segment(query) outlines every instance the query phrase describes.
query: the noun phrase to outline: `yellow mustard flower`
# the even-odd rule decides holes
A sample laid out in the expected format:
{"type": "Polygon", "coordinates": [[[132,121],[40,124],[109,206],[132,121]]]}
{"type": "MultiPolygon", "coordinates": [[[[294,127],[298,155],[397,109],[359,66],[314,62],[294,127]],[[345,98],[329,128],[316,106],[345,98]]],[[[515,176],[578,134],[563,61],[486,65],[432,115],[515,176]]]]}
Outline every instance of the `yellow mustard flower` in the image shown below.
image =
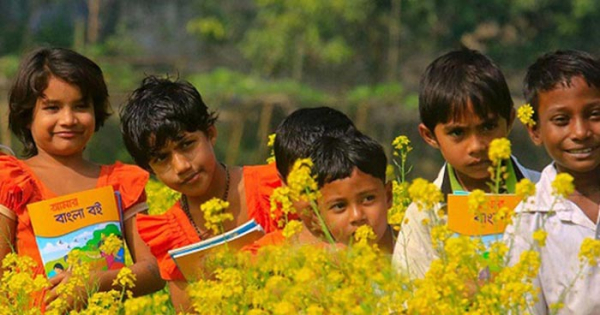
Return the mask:
{"type": "Polygon", "coordinates": [[[224,211],[229,207],[229,203],[218,198],[212,198],[201,205],[200,207],[204,215],[205,222],[204,224],[207,229],[211,229],[215,234],[223,233],[223,224],[226,220],[230,221],[234,219],[232,214],[224,211]]]}
{"type": "Polygon", "coordinates": [[[118,285],[124,288],[131,288],[135,287],[136,276],[135,275],[130,268],[126,267],[124,267],[119,270],[119,272],[116,277],[113,281],[112,285],[114,286],[118,285]]]}
{"type": "Polygon", "coordinates": [[[113,234],[108,235],[110,236],[105,237],[102,239],[102,243],[99,248],[100,251],[105,253],[109,255],[115,255],[123,246],[123,242],[120,238],[113,234]]]}
{"type": "Polygon", "coordinates": [[[425,180],[421,178],[416,178],[409,187],[408,191],[409,195],[412,200],[417,206],[419,210],[432,210],[439,203],[443,201],[443,195],[438,187],[432,183],[425,180]]]}
{"type": "Polygon", "coordinates": [[[275,162],[274,148],[275,138],[276,140],[276,135],[275,133],[268,135],[268,141],[267,145],[270,149],[270,155],[267,159],[266,162],[269,164],[275,162]]]}
{"type": "Polygon", "coordinates": [[[392,145],[394,149],[394,156],[405,156],[410,152],[411,152],[413,148],[412,149],[411,143],[407,136],[401,135],[400,135],[393,140],[392,145]]]}
{"type": "Polygon", "coordinates": [[[285,226],[282,232],[283,236],[286,238],[290,238],[295,235],[299,233],[303,229],[303,225],[301,221],[294,220],[290,220],[285,226]]]}
{"type": "Polygon", "coordinates": [[[491,141],[489,148],[488,155],[490,160],[492,161],[493,165],[497,165],[501,164],[503,160],[509,159],[511,154],[511,144],[509,140],[505,138],[498,138],[491,141]]]}
{"type": "Polygon", "coordinates": [[[530,197],[535,195],[536,191],[536,189],[535,184],[530,181],[529,179],[525,178],[524,178],[516,184],[515,192],[517,196],[521,197],[524,201],[525,200],[530,197]]]}
{"type": "Polygon", "coordinates": [[[553,190],[552,194],[555,196],[559,196],[565,198],[574,192],[573,178],[570,174],[566,173],[558,173],[556,177],[551,184],[553,190]]]}
{"type": "Polygon", "coordinates": [[[470,213],[479,214],[481,213],[483,208],[486,204],[487,202],[486,195],[484,191],[479,189],[476,189],[469,193],[467,201],[468,205],[468,209],[470,213]]]}
{"type": "Polygon", "coordinates": [[[320,195],[318,189],[318,185],[314,176],[311,175],[311,170],[313,166],[312,160],[308,158],[306,159],[300,159],[295,162],[287,178],[287,185],[290,190],[290,196],[293,201],[301,200],[306,201],[317,200],[320,195]]]}
{"type": "Polygon", "coordinates": [[[367,243],[372,241],[376,239],[376,236],[372,228],[368,225],[361,225],[354,233],[354,240],[358,243],[367,243]]]}
{"type": "Polygon", "coordinates": [[[585,238],[582,243],[580,249],[578,256],[581,261],[588,264],[592,266],[598,264],[598,259],[600,256],[600,240],[593,239],[589,238],[585,238]]]}
{"type": "Polygon", "coordinates": [[[533,238],[536,243],[541,247],[545,246],[545,242],[547,237],[547,233],[545,230],[541,229],[537,230],[533,233],[533,238]]]}
{"type": "Polygon", "coordinates": [[[520,121],[526,126],[531,127],[535,126],[536,122],[533,119],[534,111],[531,105],[529,104],[525,104],[518,108],[517,112],[517,116],[520,121]]]}

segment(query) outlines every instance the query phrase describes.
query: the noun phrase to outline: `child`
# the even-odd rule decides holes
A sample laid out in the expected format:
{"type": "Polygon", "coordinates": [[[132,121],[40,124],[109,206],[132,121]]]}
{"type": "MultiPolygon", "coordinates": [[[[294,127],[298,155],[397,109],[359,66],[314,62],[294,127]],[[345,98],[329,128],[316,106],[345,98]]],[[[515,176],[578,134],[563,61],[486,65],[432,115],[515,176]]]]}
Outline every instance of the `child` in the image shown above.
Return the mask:
{"type": "Polygon", "coordinates": [[[584,314],[597,313],[600,308],[600,300],[593,298],[600,293],[600,275],[598,267],[580,263],[578,253],[584,238],[598,239],[598,213],[600,199],[600,61],[587,53],[575,51],[557,51],[543,56],[529,67],[524,82],[524,93],[526,101],[533,107],[536,125],[527,128],[531,138],[536,145],[543,145],[553,162],[544,169],[536,190],[533,205],[522,203],[517,209],[513,224],[508,226],[505,235],[505,240],[511,249],[509,256],[511,264],[517,263],[523,251],[534,249],[541,253],[541,264],[535,284],[540,288],[534,314],[549,314],[549,306],[556,303],[565,303],[559,313],[584,314]],[[551,184],[560,172],[572,175],[575,191],[567,197],[554,200],[551,184]],[[545,246],[534,246],[532,235],[537,230],[546,230],[545,246]]]}
{"type": "MultiPolygon", "coordinates": [[[[99,165],[84,159],[84,151],[91,137],[104,123],[110,113],[107,90],[101,69],[89,59],[71,50],[58,48],[43,48],[35,51],[25,58],[21,65],[15,82],[10,91],[9,106],[9,127],[23,144],[25,160],[20,160],[10,155],[0,155],[0,231],[2,235],[0,246],[0,260],[13,249],[19,254],[31,257],[38,263],[38,274],[44,272],[26,204],[111,184],[115,191],[121,191],[125,238],[135,263],[130,267],[137,279],[136,284],[132,289],[134,295],[148,294],[164,287],[164,283],[158,275],[157,262],[140,238],[135,227],[136,215],[147,209],[144,187],[148,179],[148,173],[137,167],[118,163],[111,165],[99,165]]],[[[116,288],[112,284],[119,270],[98,271],[90,280],[90,284],[98,284],[100,292],[116,288]]],[[[65,271],[49,280],[54,288],[48,295],[48,302],[54,299],[57,285],[66,282],[70,271],[65,271]]],[[[86,296],[72,297],[84,300],[86,296]]]]}
{"type": "MultiPolygon", "coordinates": [[[[436,59],[428,66],[421,79],[419,97],[419,110],[422,123],[418,126],[419,132],[426,143],[440,151],[446,162],[434,182],[445,196],[455,191],[471,191],[475,189],[489,191],[490,174],[487,169],[491,165],[488,155],[488,146],[493,139],[507,137],[515,116],[513,104],[504,76],[499,69],[489,58],[474,50],[463,49],[450,52],[436,59]]],[[[394,251],[393,264],[415,278],[423,278],[432,261],[438,258],[431,241],[430,227],[423,223],[430,217],[426,211],[419,211],[413,202],[407,210],[394,251]]],[[[514,194],[515,184],[524,177],[536,182],[540,174],[522,167],[513,156],[506,164],[509,174],[506,184],[509,192],[514,194]]],[[[447,217],[443,216],[439,220],[445,222],[447,217]]]]}
{"type": "MultiPolygon", "coordinates": [[[[318,210],[336,243],[347,244],[351,242],[355,231],[362,225],[369,225],[373,230],[376,236],[375,241],[383,251],[391,253],[393,246],[393,233],[387,222],[387,213],[392,201],[391,186],[385,182],[385,173],[387,161],[383,148],[376,142],[357,131],[341,137],[324,136],[320,139],[316,140],[311,149],[310,157],[313,162],[312,174],[316,175],[317,183],[322,196],[317,200],[318,210]]],[[[326,242],[321,226],[315,223],[315,216],[312,210],[308,211],[300,208],[303,226],[301,231],[291,240],[298,244],[317,244],[326,242]]],[[[285,240],[281,230],[267,235],[246,249],[254,253],[264,246],[282,244],[285,240]]]]}
{"type": "Polygon", "coordinates": [[[215,124],[217,116],[207,108],[198,91],[187,82],[149,76],[144,79],[140,87],[134,91],[121,111],[122,134],[127,148],[138,165],[154,173],[160,181],[172,189],[181,193],[181,199],[165,213],[160,215],[143,215],[138,218],[137,225],[141,238],[145,241],[158,261],[162,278],[168,281],[172,301],[178,311],[189,309],[189,302],[186,293],[187,282],[168,253],[169,250],[196,243],[213,235],[204,226],[205,220],[200,207],[203,203],[215,197],[230,203],[227,212],[233,215],[233,220],[223,222],[224,230],[230,230],[254,218],[269,233],[277,228],[276,220],[270,217],[270,196],[274,188],[281,185],[274,165],[234,167],[218,162],[214,152],[217,135],[215,124]]]}

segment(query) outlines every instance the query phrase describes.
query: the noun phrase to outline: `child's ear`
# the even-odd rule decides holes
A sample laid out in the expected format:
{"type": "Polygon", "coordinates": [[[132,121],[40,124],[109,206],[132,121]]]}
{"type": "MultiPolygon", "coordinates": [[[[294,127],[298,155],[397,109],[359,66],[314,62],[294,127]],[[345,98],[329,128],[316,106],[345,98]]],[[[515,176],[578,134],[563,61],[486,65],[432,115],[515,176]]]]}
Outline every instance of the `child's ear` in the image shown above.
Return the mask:
{"type": "Polygon", "coordinates": [[[386,195],[386,202],[387,208],[389,211],[393,205],[393,185],[392,181],[388,181],[385,185],[386,195]]]}
{"type": "Polygon", "coordinates": [[[433,132],[423,124],[419,124],[418,129],[419,133],[426,143],[433,147],[437,149],[439,149],[439,145],[437,141],[433,132]]]}
{"type": "Polygon", "coordinates": [[[215,126],[213,125],[208,128],[207,133],[208,138],[212,145],[215,146],[217,137],[217,130],[215,126]]]}
{"type": "Polygon", "coordinates": [[[533,126],[528,126],[526,127],[529,135],[531,139],[534,144],[539,146],[543,144],[543,142],[541,138],[541,132],[539,126],[539,122],[535,122],[537,123],[533,126]]]}

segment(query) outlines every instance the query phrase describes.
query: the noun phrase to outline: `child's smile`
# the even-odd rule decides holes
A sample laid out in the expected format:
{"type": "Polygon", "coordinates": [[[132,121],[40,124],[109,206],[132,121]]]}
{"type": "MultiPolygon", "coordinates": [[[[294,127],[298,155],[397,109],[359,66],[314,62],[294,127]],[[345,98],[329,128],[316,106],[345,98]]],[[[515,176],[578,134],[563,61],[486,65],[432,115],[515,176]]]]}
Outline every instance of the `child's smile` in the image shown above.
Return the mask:
{"type": "Polygon", "coordinates": [[[553,89],[539,94],[539,127],[529,130],[532,138],[536,144],[544,146],[549,154],[555,161],[559,169],[576,173],[587,172],[597,169],[600,164],[600,92],[597,88],[588,85],[582,77],[573,77],[569,86],[559,85],[553,89]]]}

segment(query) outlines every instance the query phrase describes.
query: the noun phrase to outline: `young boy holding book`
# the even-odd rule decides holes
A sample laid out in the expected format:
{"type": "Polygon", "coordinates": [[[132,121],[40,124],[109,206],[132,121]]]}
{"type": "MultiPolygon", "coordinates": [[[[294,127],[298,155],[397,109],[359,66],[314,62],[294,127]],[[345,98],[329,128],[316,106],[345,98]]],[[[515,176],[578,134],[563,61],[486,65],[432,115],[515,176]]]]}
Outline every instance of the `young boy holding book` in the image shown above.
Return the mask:
{"type": "MultiPolygon", "coordinates": [[[[508,135],[515,116],[512,99],[505,79],[499,68],[487,57],[475,50],[463,49],[450,52],[436,59],[428,66],[421,79],[419,97],[419,112],[422,123],[418,126],[419,132],[426,143],[440,151],[446,162],[434,182],[445,196],[454,192],[478,189],[489,192],[490,174],[488,169],[491,165],[488,155],[488,148],[491,141],[508,135]]],[[[430,218],[426,210],[420,211],[413,202],[407,210],[394,251],[393,263],[399,269],[416,278],[422,278],[429,268],[431,262],[439,257],[432,244],[430,226],[424,223],[430,218]]],[[[520,165],[514,156],[506,164],[509,175],[505,182],[508,193],[514,193],[516,183],[525,177],[537,183],[540,174],[520,165]]],[[[438,216],[438,208],[433,211],[443,225],[448,220],[446,215],[438,216]]]]}
{"type": "MultiPolygon", "coordinates": [[[[385,182],[385,172],[387,161],[383,148],[378,143],[357,131],[349,119],[344,115],[327,108],[304,109],[292,114],[278,127],[275,144],[275,156],[278,169],[282,177],[287,179],[292,166],[298,158],[311,158],[313,163],[312,174],[316,175],[318,187],[322,196],[316,201],[319,213],[336,243],[348,244],[357,228],[363,225],[370,225],[376,236],[376,242],[383,251],[391,253],[393,245],[393,233],[387,222],[387,213],[391,205],[391,186],[385,182]],[[301,137],[292,131],[301,126],[306,126],[301,137]],[[329,111],[330,116],[319,114],[324,111],[329,111]],[[317,120],[323,124],[318,125],[317,120]]],[[[299,213],[302,220],[302,229],[291,241],[300,244],[324,244],[326,240],[321,227],[307,202],[295,202],[294,206],[299,213]]],[[[286,240],[280,230],[267,235],[246,249],[254,253],[264,246],[281,244],[286,240]]]]}
{"type": "Polygon", "coordinates": [[[187,282],[168,251],[199,242],[212,236],[211,231],[205,227],[205,218],[199,206],[215,197],[230,203],[226,210],[234,220],[222,222],[224,230],[228,231],[253,219],[267,232],[277,229],[276,218],[272,218],[270,212],[270,196],[273,189],[281,185],[274,165],[234,167],[217,161],[214,150],[217,137],[216,114],[208,109],[197,90],[187,82],[149,76],[144,79],[140,87],[134,91],[121,111],[122,133],[126,147],[139,166],[155,174],[158,179],[170,188],[181,193],[181,198],[166,213],[159,215],[139,215],[137,221],[137,227],[140,235],[158,261],[161,277],[168,281],[172,301],[178,311],[189,307],[186,292],[187,282]]]}
{"type": "Polygon", "coordinates": [[[524,81],[524,98],[533,107],[535,124],[527,129],[535,145],[543,145],[553,162],[545,168],[537,185],[533,202],[522,203],[517,208],[513,223],[506,228],[505,240],[510,249],[509,256],[510,265],[518,262],[522,251],[535,250],[540,253],[541,263],[535,283],[539,288],[534,314],[547,314],[553,304],[564,303],[558,313],[581,314],[597,313],[600,308],[600,301],[594,297],[600,294],[600,273],[597,265],[580,262],[578,255],[581,246],[586,238],[598,240],[599,236],[598,217],[600,202],[600,60],[586,53],[577,51],[558,51],[542,56],[529,68],[524,81]],[[567,196],[557,197],[553,195],[552,183],[561,172],[573,176],[574,192],[567,196]],[[545,245],[536,244],[532,235],[539,230],[546,230],[545,245]]]}

